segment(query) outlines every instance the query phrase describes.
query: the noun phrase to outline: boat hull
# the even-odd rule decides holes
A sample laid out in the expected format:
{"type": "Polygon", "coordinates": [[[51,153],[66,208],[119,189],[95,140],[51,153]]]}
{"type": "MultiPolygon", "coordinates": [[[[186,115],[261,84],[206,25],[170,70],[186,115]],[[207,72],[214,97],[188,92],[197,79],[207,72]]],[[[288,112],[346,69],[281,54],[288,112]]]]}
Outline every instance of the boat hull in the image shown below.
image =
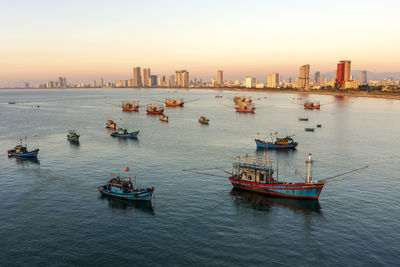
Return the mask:
{"type": "Polygon", "coordinates": [[[324,183],[313,183],[309,184],[301,183],[303,184],[297,183],[290,184],[280,183],[268,184],[252,182],[234,179],[232,177],[228,177],[230,181],[235,188],[256,192],[268,195],[290,198],[302,199],[317,200],[324,186],[324,183]]]}
{"type": "Polygon", "coordinates": [[[67,140],[71,142],[79,142],[79,136],[75,137],[67,137],[67,140]]]}
{"type": "Polygon", "coordinates": [[[99,190],[102,195],[105,195],[117,198],[126,200],[139,201],[151,202],[153,193],[154,192],[154,188],[148,189],[148,190],[131,193],[120,193],[114,192],[107,190],[101,190],[102,186],[101,187],[100,185],[99,190]]]}
{"type": "Polygon", "coordinates": [[[37,150],[26,152],[22,152],[8,151],[8,156],[11,157],[20,157],[33,158],[37,158],[39,150],[40,149],[35,149],[37,150]]]}
{"type": "Polygon", "coordinates": [[[122,110],[123,111],[137,111],[135,112],[139,111],[139,106],[135,107],[127,108],[123,107],[122,110]]]}
{"type": "Polygon", "coordinates": [[[139,131],[136,132],[125,134],[112,133],[111,136],[113,137],[128,138],[138,138],[139,131]]]}
{"type": "Polygon", "coordinates": [[[165,109],[160,109],[162,110],[154,111],[148,111],[147,109],[147,114],[154,115],[159,115],[163,114],[164,110],[165,109]]]}
{"type": "Polygon", "coordinates": [[[288,145],[276,144],[271,142],[267,142],[257,139],[255,139],[256,144],[257,148],[261,148],[276,149],[294,149],[296,148],[298,144],[286,144],[288,145]]]}
{"type": "Polygon", "coordinates": [[[243,113],[253,113],[255,112],[255,108],[245,109],[236,108],[236,112],[243,113]]]}
{"type": "Polygon", "coordinates": [[[165,103],[166,107],[183,107],[184,105],[183,101],[182,103],[174,103],[176,104],[172,103],[165,103]]]}
{"type": "Polygon", "coordinates": [[[315,109],[319,110],[320,109],[320,105],[314,106],[306,106],[305,104],[304,109],[308,109],[312,110],[315,109]]]}

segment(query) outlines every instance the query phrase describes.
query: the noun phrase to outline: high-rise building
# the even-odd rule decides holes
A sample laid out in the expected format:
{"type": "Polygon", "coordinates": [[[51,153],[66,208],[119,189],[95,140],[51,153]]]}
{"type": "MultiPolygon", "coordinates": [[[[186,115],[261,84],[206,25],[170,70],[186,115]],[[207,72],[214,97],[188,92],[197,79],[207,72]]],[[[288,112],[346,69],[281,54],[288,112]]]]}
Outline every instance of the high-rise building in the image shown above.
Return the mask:
{"type": "Polygon", "coordinates": [[[345,60],[344,61],[340,61],[337,65],[336,80],[340,88],[344,88],[345,86],[345,82],[351,80],[351,61],[345,60]]]}
{"type": "Polygon", "coordinates": [[[102,77],[100,80],[100,87],[103,88],[104,86],[104,81],[102,77]]]}
{"type": "Polygon", "coordinates": [[[143,71],[143,86],[146,87],[150,87],[151,85],[151,80],[150,76],[151,76],[150,68],[144,68],[143,71]]]}
{"type": "Polygon", "coordinates": [[[25,82],[25,88],[29,88],[30,86],[29,82],[25,82]]]}
{"type": "Polygon", "coordinates": [[[299,82],[298,86],[300,89],[304,89],[308,90],[309,89],[310,71],[310,66],[311,65],[307,64],[302,66],[299,68],[299,82]]]}
{"type": "Polygon", "coordinates": [[[320,82],[320,78],[321,76],[319,71],[316,71],[314,75],[314,82],[315,84],[319,84],[320,82]]]}
{"type": "Polygon", "coordinates": [[[96,84],[96,80],[92,80],[91,84],[91,88],[92,86],[93,88],[97,87],[96,84]]]}
{"type": "Polygon", "coordinates": [[[363,71],[361,71],[360,74],[360,84],[363,85],[367,84],[368,83],[367,76],[367,71],[365,70],[363,71]]]}
{"type": "Polygon", "coordinates": [[[188,87],[189,85],[189,72],[188,72],[185,70],[178,70],[180,71],[176,71],[176,86],[179,87],[188,87]]]}
{"type": "Polygon", "coordinates": [[[252,88],[253,86],[254,84],[255,86],[255,78],[253,78],[249,76],[248,75],[245,79],[245,87],[248,88],[252,88]]]}
{"type": "Polygon", "coordinates": [[[153,87],[157,86],[157,75],[151,75],[150,78],[150,86],[153,87]]]}
{"type": "Polygon", "coordinates": [[[217,77],[217,81],[216,81],[218,86],[223,86],[223,70],[218,70],[217,77]]]}
{"type": "Polygon", "coordinates": [[[274,88],[278,87],[279,83],[279,75],[280,77],[279,73],[273,73],[268,75],[267,83],[267,87],[270,88],[274,88]]]}
{"type": "Polygon", "coordinates": [[[133,84],[131,84],[135,87],[139,87],[142,86],[141,67],[140,69],[140,67],[137,67],[133,68],[133,84]]]}

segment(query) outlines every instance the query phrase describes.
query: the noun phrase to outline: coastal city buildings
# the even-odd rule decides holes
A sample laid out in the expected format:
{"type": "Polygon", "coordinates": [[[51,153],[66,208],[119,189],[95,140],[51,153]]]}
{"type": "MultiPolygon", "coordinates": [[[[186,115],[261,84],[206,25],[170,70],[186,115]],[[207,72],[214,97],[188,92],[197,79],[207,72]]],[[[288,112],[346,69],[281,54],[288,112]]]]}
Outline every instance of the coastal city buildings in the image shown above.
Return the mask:
{"type": "Polygon", "coordinates": [[[134,87],[138,87],[142,86],[141,69],[140,67],[137,67],[133,68],[133,85],[134,87]]]}
{"type": "Polygon", "coordinates": [[[310,66],[311,65],[307,64],[302,66],[299,68],[299,80],[298,87],[299,89],[303,89],[307,90],[309,89],[310,71],[310,66]]]}
{"type": "MultiPolygon", "coordinates": [[[[340,61],[337,65],[336,80],[339,87],[339,88],[344,89],[346,88],[346,84],[344,83],[351,81],[351,61],[347,60],[342,60],[344,61],[340,61]]],[[[352,83],[347,83],[350,84],[354,84],[352,83]]]]}
{"type": "Polygon", "coordinates": [[[360,85],[364,85],[368,83],[367,76],[367,72],[368,71],[364,70],[360,72],[360,85]]]}
{"type": "Polygon", "coordinates": [[[267,87],[270,88],[275,88],[279,86],[279,73],[271,73],[273,74],[269,74],[267,80],[267,87]]]}
{"type": "Polygon", "coordinates": [[[223,78],[223,70],[218,70],[217,77],[217,81],[216,81],[218,86],[222,86],[224,85],[223,78]]]}
{"type": "Polygon", "coordinates": [[[188,72],[185,70],[179,70],[177,71],[176,72],[176,86],[179,87],[188,87],[189,85],[189,72],[188,72]]]}
{"type": "Polygon", "coordinates": [[[144,68],[143,71],[143,80],[142,85],[145,87],[151,87],[151,80],[150,76],[151,76],[150,68],[144,68]]]}

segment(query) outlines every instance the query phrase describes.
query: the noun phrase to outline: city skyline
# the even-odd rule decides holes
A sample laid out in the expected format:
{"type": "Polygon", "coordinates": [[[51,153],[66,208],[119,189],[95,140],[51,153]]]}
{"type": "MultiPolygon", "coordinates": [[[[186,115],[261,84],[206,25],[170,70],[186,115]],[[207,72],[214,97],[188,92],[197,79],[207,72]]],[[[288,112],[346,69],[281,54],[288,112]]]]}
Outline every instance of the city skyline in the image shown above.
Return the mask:
{"type": "Polygon", "coordinates": [[[64,3],[21,1],[8,3],[2,6],[4,14],[0,20],[7,28],[2,34],[0,46],[0,86],[28,81],[48,80],[56,76],[66,76],[72,81],[90,80],[100,77],[110,80],[122,79],[128,75],[132,66],[149,66],[156,73],[172,73],[177,69],[188,69],[192,77],[214,78],[214,70],[224,69],[224,78],[233,80],[248,76],[265,77],[270,73],[282,73],[286,76],[295,77],[298,73],[298,67],[306,63],[311,65],[311,71],[330,72],[336,69],[335,62],[351,57],[353,63],[352,68],[356,70],[367,70],[371,72],[399,72],[400,53],[397,48],[400,43],[400,38],[396,33],[398,1],[336,1],[331,5],[316,1],[304,1],[300,4],[289,1],[248,1],[245,5],[240,1],[204,1],[200,2],[160,1],[136,1],[126,2],[90,1],[80,2],[72,0],[64,3]],[[135,16],[127,15],[135,10],[135,16]]]}

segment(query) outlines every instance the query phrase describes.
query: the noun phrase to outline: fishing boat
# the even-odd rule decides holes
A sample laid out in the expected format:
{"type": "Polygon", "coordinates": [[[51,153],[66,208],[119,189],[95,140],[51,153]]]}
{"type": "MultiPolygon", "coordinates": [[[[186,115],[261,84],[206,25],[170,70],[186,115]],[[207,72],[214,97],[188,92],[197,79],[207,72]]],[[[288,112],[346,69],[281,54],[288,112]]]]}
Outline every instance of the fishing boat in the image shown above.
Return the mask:
{"type": "Polygon", "coordinates": [[[207,117],[202,116],[199,118],[199,122],[202,124],[207,124],[208,126],[209,122],[209,119],[205,118],[207,117]]]}
{"type": "Polygon", "coordinates": [[[159,121],[168,122],[168,116],[167,116],[163,114],[162,116],[161,114],[159,119],[161,120],[159,121]]]}
{"type": "Polygon", "coordinates": [[[112,133],[111,134],[112,137],[130,138],[137,138],[139,133],[139,131],[132,132],[128,132],[127,129],[125,129],[119,128],[118,130],[112,133]]]}
{"type": "Polygon", "coordinates": [[[256,108],[255,107],[253,103],[248,103],[246,104],[238,104],[235,106],[236,112],[243,113],[254,113],[256,108]]]}
{"type": "Polygon", "coordinates": [[[232,175],[228,178],[234,188],[258,192],[263,194],[291,198],[317,200],[326,182],[322,181],[312,181],[312,165],[311,152],[306,161],[307,172],[304,182],[291,182],[279,181],[278,176],[278,169],[274,177],[274,171],[272,167],[272,161],[268,159],[245,156],[246,157],[238,157],[236,162],[233,165],[232,175]]]}
{"type": "Polygon", "coordinates": [[[126,101],[122,101],[122,111],[139,111],[139,101],[135,100],[130,100],[126,101]]]}
{"type": "Polygon", "coordinates": [[[108,119],[106,123],[105,128],[114,129],[116,129],[116,123],[112,120],[108,119]]]}
{"type": "Polygon", "coordinates": [[[27,146],[22,144],[22,139],[20,139],[20,144],[15,146],[14,149],[10,150],[8,150],[8,157],[16,157],[37,158],[39,150],[39,149],[28,151],[27,146]]]}
{"type": "Polygon", "coordinates": [[[235,96],[234,99],[235,104],[251,104],[252,102],[252,98],[249,96],[235,96]]]}
{"type": "Polygon", "coordinates": [[[311,128],[307,127],[306,129],[305,127],[305,131],[307,131],[314,132],[315,128],[311,128]]]}
{"type": "Polygon", "coordinates": [[[183,107],[184,103],[184,102],[183,98],[166,98],[165,103],[166,107],[183,107]]]}
{"type": "Polygon", "coordinates": [[[323,126],[321,124],[317,124],[317,128],[321,128],[323,126]]]}
{"type": "Polygon", "coordinates": [[[132,184],[131,177],[127,178],[122,177],[119,175],[112,174],[113,178],[111,179],[105,184],[98,186],[98,190],[102,195],[106,195],[117,198],[121,199],[137,201],[144,201],[151,202],[154,191],[154,187],[141,188],[136,185],[136,175],[135,178],[135,182],[132,184]]]}
{"type": "Polygon", "coordinates": [[[16,102],[14,101],[9,101],[8,104],[16,104],[16,102]]]}
{"type": "Polygon", "coordinates": [[[308,101],[304,103],[304,109],[309,109],[313,110],[314,109],[318,109],[319,111],[320,107],[320,102],[316,101],[308,101]]]}
{"type": "Polygon", "coordinates": [[[268,142],[263,140],[257,139],[255,139],[256,144],[257,148],[277,149],[294,149],[297,147],[298,143],[293,140],[292,136],[285,136],[287,137],[280,138],[276,137],[275,141],[268,142]]]}
{"type": "Polygon", "coordinates": [[[307,121],[310,119],[303,117],[299,117],[298,120],[301,121],[307,121]]]}
{"type": "Polygon", "coordinates": [[[222,98],[224,96],[220,95],[216,95],[215,98],[222,98]]]}
{"type": "Polygon", "coordinates": [[[81,136],[77,134],[75,130],[69,130],[69,132],[67,136],[67,140],[71,142],[75,142],[78,143],[79,141],[79,137],[81,136]]]}
{"type": "Polygon", "coordinates": [[[158,115],[163,114],[164,110],[164,106],[161,104],[147,104],[147,109],[146,107],[147,114],[149,114],[158,115]]]}

